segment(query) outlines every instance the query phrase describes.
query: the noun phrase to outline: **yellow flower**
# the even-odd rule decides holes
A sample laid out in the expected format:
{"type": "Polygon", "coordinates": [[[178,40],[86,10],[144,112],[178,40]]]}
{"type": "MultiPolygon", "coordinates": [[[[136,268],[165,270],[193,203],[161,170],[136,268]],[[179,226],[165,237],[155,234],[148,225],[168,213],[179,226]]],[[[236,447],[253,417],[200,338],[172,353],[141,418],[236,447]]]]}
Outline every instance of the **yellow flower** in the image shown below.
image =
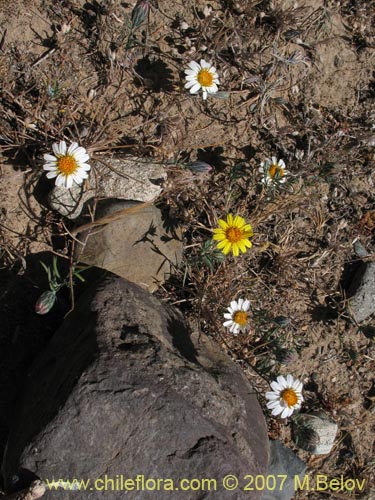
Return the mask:
{"type": "Polygon", "coordinates": [[[253,235],[253,231],[251,225],[246,223],[244,219],[237,215],[233,217],[232,214],[228,214],[226,221],[221,219],[218,222],[220,228],[214,229],[214,234],[213,239],[219,241],[217,248],[221,250],[224,254],[228,254],[231,250],[234,256],[238,256],[240,252],[245,253],[247,249],[252,247],[252,243],[248,240],[253,235]]]}

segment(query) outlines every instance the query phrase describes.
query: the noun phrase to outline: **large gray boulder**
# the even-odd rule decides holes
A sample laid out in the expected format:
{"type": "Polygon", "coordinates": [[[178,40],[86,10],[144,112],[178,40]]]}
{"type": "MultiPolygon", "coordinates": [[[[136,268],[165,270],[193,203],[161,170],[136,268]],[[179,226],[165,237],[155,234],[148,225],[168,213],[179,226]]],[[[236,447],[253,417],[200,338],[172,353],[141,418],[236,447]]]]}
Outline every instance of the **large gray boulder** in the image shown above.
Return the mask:
{"type": "Polygon", "coordinates": [[[245,476],[266,473],[269,447],[264,417],[253,390],[239,368],[210,341],[202,335],[189,335],[180,314],[137,286],[120,278],[109,275],[89,287],[49,344],[33,365],[11,431],[3,464],[3,475],[7,489],[27,487],[23,480],[37,477],[50,480],[90,479],[91,483],[85,492],[58,490],[45,492],[44,499],[102,498],[157,499],[175,498],[194,499],[261,499],[262,491],[242,491],[248,481],[245,476]],[[180,479],[216,479],[216,487],[186,491],[125,491],[125,479],[136,479],[138,475],[148,479],[170,479],[178,489],[180,479]],[[239,487],[232,491],[225,490],[222,485],[223,478],[230,474],[239,478],[239,487]],[[112,491],[110,481],[105,492],[102,483],[93,484],[98,479],[117,480],[123,491],[112,491]]]}

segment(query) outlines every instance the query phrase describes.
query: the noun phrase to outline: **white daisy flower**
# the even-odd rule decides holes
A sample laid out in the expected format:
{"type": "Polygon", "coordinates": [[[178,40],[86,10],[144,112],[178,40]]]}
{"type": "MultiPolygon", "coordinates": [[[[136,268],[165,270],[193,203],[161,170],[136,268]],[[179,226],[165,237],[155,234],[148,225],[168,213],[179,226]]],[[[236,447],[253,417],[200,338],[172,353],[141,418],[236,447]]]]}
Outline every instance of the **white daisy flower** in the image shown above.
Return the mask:
{"type": "Polygon", "coordinates": [[[188,64],[189,68],[185,70],[186,77],[186,81],[185,88],[190,89],[190,93],[195,94],[202,88],[203,94],[203,99],[206,100],[209,93],[210,94],[217,93],[218,89],[219,80],[217,72],[214,66],[202,59],[199,63],[193,61],[188,64]]]}
{"type": "Polygon", "coordinates": [[[68,189],[72,187],[74,181],[78,184],[82,184],[83,180],[88,177],[88,172],[92,167],[85,162],[90,160],[85,148],[81,147],[74,141],[68,148],[64,140],[57,143],[53,143],[52,148],[54,155],[48,154],[43,155],[46,162],[43,166],[44,170],[48,171],[47,178],[56,178],[55,186],[60,186],[68,188],[68,189]]]}
{"type": "Polygon", "coordinates": [[[223,314],[226,320],[223,324],[224,327],[228,328],[230,332],[236,335],[247,330],[249,321],[249,314],[250,302],[249,300],[240,298],[238,302],[233,300],[228,308],[228,313],[223,314]]]}
{"type": "Polygon", "coordinates": [[[288,173],[285,163],[282,159],[278,160],[275,156],[270,159],[268,159],[260,164],[259,172],[263,173],[263,183],[267,185],[273,183],[284,183],[286,179],[288,173]]]}
{"type": "Polygon", "coordinates": [[[303,384],[298,379],[294,379],[290,374],[285,377],[281,376],[277,376],[277,381],[275,381],[270,384],[273,391],[267,392],[265,396],[269,401],[266,406],[272,410],[272,415],[277,416],[278,414],[282,418],[286,418],[292,415],[294,411],[300,409],[302,403],[304,399],[302,395],[303,384]]]}

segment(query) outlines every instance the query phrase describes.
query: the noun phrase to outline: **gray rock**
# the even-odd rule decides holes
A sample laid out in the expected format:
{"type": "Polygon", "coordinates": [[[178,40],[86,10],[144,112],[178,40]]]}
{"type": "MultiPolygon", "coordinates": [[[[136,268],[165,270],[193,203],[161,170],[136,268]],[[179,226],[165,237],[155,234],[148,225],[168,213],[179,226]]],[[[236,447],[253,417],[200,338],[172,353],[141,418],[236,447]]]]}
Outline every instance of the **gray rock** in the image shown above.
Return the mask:
{"type": "Polygon", "coordinates": [[[375,262],[367,262],[362,265],[357,274],[350,289],[350,293],[353,293],[353,290],[356,290],[353,296],[349,299],[348,303],[350,312],[356,322],[360,323],[370,317],[375,311],[375,262]]]}
{"type": "MultiPolygon", "coordinates": [[[[180,314],[137,286],[112,275],[103,280],[91,283],[48,346],[32,365],[10,434],[3,463],[3,474],[6,487],[10,488],[18,476],[21,485],[25,472],[44,479],[111,479],[118,480],[135,477],[172,479],[176,488],[182,478],[211,478],[217,480],[217,489],[184,491],[183,498],[188,500],[209,499],[249,499],[249,493],[239,488],[233,491],[224,491],[221,482],[226,475],[233,474],[245,485],[244,475],[266,474],[268,459],[268,440],[265,420],[254,392],[239,368],[216,345],[203,335],[189,335],[180,314]]],[[[178,498],[182,495],[164,491],[111,491],[96,491],[94,486],[83,493],[85,500],[104,498],[155,499],[178,498]]],[[[45,499],[77,499],[77,491],[47,490],[45,499]]],[[[260,500],[262,491],[253,491],[251,500],[260,500]]]]}
{"type": "Polygon", "coordinates": [[[82,242],[86,241],[85,246],[77,245],[77,256],[81,262],[105,269],[142,286],[152,293],[157,289],[181,262],[183,247],[181,239],[181,233],[176,231],[172,232],[163,226],[164,222],[160,210],[154,206],[148,206],[137,209],[138,203],[110,200],[97,212],[98,219],[120,212],[122,213],[121,217],[101,227],[96,227],[90,236],[86,233],[80,233],[77,238],[82,242]],[[133,210],[130,214],[121,212],[129,208],[133,210]]]}
{"type": "Polygon", "coordinates": [[[59,187],[54,187],[49,196],[49,203],[51,208],[67,218],[75,219],[80,215],[84,203],[94,197],[101,199],[114,198],[147,202],[152,202],[160,195],[163,183],[167,177],[165,170],[160,164],[146,161],[140,158],[128,156],[123,158],[104,158],[99,161],[91,161],[92,170],[87,181],[81,185],[74,183],[72,189],[67,189],[59,187]]]}
{"type": "Polygon", "coordinates": [[[306,469],[305,463],[301,460],[289,449],[284,446],[280,441],[275,440],[270,442],[270,461],[267,476],[275,476],[276,478],[276,488],[273,489],[273,484],[270,484],[270,489],[264,491],[261,500],[290,500],[294,497],[298,483],[295,478],[298,476],[301,484],[303,483],[303,479],[306,469]],[[278,475],[283,476],[287,476],[281,487],[281,478],[277,477],[278,475]]]}
{"type": "Polygon", "coordinates": [[[299,414],[297,418],[293,421],[293,439],[299,447],[316,455],[322,455],[330,453],[334,443],[338,428],[337,423],[333,421],[323,412],[307,414],[299,414]]]}

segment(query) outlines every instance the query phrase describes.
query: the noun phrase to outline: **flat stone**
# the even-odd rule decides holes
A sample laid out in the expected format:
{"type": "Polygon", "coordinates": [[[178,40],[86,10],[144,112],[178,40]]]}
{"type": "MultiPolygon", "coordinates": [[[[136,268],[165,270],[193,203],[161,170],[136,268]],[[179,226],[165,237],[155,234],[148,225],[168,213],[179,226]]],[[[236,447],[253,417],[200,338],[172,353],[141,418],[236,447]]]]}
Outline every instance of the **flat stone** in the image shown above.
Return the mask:
{"type": "Polygon", "coordinates": [[[353,285],[351,286],[351,290],[355,289],[356,290],[353,296],[349,299],[348,303],[350,312],[356,322],[360,323],[368,318],[375,313],[375,262],[366,262],[368,263],[363,263],[353,281],[353,285]]]}
{"type": "Polygon", "coordinates": [[[329,454],[332,449],[338,429],[337,423],[333,421],[323,412],[317,412],[319,413],[305,414],[299,414],[297,419],[293,423],[293,438],[298,447],[317,455],[322,455],[329,454]]]}
{"type": "MultiPolygon", "coordinates": [[[[173,233],[164,227],[161,210],[151,205],[130,213],[99,228],[95,227],[92,233],[79,233],[78,238],[82,242],[87,240],[85,246],[77,245],[77,252],[80,262],[105,269],[116,274],[145,288],[152,293],[163,283],[181,262],[183,249],[180,232],[176,231],[173,233]]],[[[134,202],[108,200],[97,212],[97,218],[106,217],[129,208],[134,209],[141,205],[134,202]]]]}
{"type": "Polygon", "coordinates": [[[69,219],[76,219],[81,213],[84,203],[95,197],[101,199],[113,198],[146,202],[152,202],[161,194],[163,181],[168,177],[162,165],[136,157],[128,156],[123,158],[104,158],[99,161],[90,161],[92,168],[88,180],[81,185],[74,183],[72,189],[67,189],[55,186],[49,195],[49,203],[51,208],[69,219]]]}
{"type": "MultiPolygon", "coordinates": [[[[60,488],[56,491],[45,491],[45,500],[84,498],[88,500],[102,499],[106,496],[112,500],[127,498],[131,500],[181,498],[188,500],[248,500],[249,493],[243,490],[246,475],[264,475],[267,470],[269,445],[265,420],[255,393],[239,367],[214,343],[200,332],[190,334],[179,311],[162,303],[155,297],[139,287],[113,275],[95,279],[86,277],[87,288],[78,300],[74,309],[30,368],[23,394],[16,409],[3,463],[4,483],[7,491],[26,487],[24,481],[31,476],[50,480],[89,479],[93,483],[84,493],[60,488]],[[120,485],[127,479],[136,480],[138,475],[148,479],[169,479],[177,488],[181,479],[213,478],[217,484],[217,488],[193,489],[177,494],[173,491],[126,489],[120,485]],[[226,492],[221,483],[226,475],[238,476],[241,487],[226,492]],[[95,479],[116,481],[120,487],[103,491],[95,487],[95,479]]],[[[252,491],[251,500],[261,500],[262,491],[252,491]]]]}
{"type": "Polygon", "coordinates": [[[269,489],[265,489],[261,500],[291,500],[295,495],[296,490],[295,489],[296,486],[295,477],[298,476],[302,485],[303,479],[306,469],[305,463],[296,456],[290,449],[286,447],[278,440],[270,441],[270,459],[267,474],[268,477],[273,476],[276,478],[276,488],[273,488],[274,484],[270,484],[269,489]],[[281,488],[281,477],[276,477],[279,475],[287,477],[281,488]]]}

